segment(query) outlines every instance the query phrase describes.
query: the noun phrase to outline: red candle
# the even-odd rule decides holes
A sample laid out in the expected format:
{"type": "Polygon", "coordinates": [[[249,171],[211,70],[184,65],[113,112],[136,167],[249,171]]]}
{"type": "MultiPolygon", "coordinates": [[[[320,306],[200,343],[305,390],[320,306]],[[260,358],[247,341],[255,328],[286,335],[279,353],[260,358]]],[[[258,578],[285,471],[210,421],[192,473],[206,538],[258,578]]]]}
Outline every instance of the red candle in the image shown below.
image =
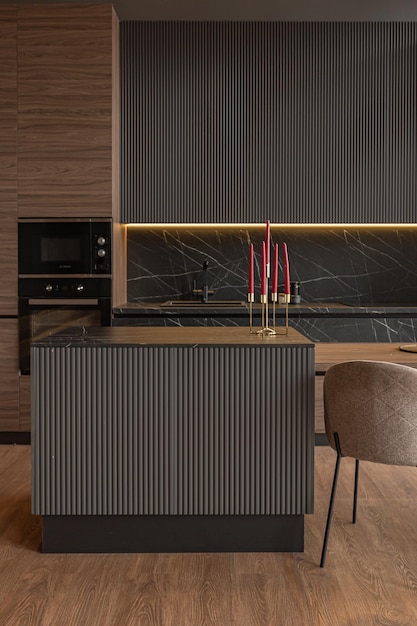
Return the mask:
{"type": "Polygon", "coordinates": [[[290,278],[289,263],[287,245],[286,243],[283,243],[283,248],[284,270],[284,293],[288,295],[290,294],[290,278]]]}
{"type": "Polygon", "coordinates": [[[254,248],[252,243],[251,242],[249,249],[249,267],[248,288],[248,294],[253,296],[254,292],[254,248]]]}
{"type": "Polygon", "coordinates": [[[267,295],[266,294],[266,245],[264,241],[262,243],[262,248],[261,269],[261,296],[267,295]]]}
{"type": "Polygon", "coordinates": [[[272,286],[271,293],[273,294],[277,294],[278,290],[278,244],[275,244],[274,251],[274,261],[272,279],[272,286]]]}
{"type": "Polygon", "coordinates": [[[266,239],[265,237],[266,253],[265,261],[267,268],[267,275],[269,278],[269,274],[270,258],[270,220],[267,220],[266,223],[266,239]]]}

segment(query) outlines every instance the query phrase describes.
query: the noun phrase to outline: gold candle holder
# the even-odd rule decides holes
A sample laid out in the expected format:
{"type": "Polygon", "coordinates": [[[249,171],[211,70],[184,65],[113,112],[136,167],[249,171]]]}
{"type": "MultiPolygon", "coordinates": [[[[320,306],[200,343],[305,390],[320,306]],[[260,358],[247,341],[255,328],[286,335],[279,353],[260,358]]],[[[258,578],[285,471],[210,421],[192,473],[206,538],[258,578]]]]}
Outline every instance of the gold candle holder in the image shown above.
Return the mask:
{"type": "Polygon", "coordinates": [[[278,294],[273,292],[271,294],[272,307],[273,311],[272,325],[275,330],[276,327],[276,304],[278,300],[278,294]]]}
{"type": "Polygon", "coordinates": [[[288,307],[290,300],[290,294],[285,294],[285,318],[286,320],[285,325],[286,331],[286,335],[288,335],[289,321],[289,307],[288,307]]]}
{"type": "Polygon", "coordinates": [[[249,317],[250,333],[254,332],[253,331],[253,309],[254,297],[255,299],[254,293],[248,293],[249,313],[249,317]]]}
{"type": "Polygon", "coordinates": [[[261,312],[261,329],[257,330],[257,334],[268,335],[276,335],[275,329],[268,326],[269,322],[268,307],[268,298],[267,294],[262,294],[260,297],[262,307],[261,312]]]}
{"type": "Polygon", "coordinates": [[[289,312],[288,305],[290,301],[290,295],[281,293],[277,294],[278,293],[272,293],[271,298],[273,305],[273,326],[277,334],[284,334],[288,335],[289,321],[289,312]],[[275,312],[276,303],[278,303],[278,306],[283,305],[285,306],[285,323],[284,327],[276,327],[275,312]],[[283,332],[279,332],[277,328],[284,328],[283,332]]]}

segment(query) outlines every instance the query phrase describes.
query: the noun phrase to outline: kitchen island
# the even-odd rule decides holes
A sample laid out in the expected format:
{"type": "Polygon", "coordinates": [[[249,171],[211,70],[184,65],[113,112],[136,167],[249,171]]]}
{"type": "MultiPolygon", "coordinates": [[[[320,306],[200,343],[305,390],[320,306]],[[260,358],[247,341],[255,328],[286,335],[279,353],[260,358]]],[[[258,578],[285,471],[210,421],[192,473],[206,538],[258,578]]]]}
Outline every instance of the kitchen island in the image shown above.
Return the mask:
{"type": "Polygon", "coordinates": [[[244,327],[225,328],[100,328],[78,328],[45,338],[32,345],[33,513],[43,516],[43,552],[302,551],[304,546],[304,514],[313,512],[314,403],[315,345],[295,330],[273,336],[261,336],[244,327]]]}

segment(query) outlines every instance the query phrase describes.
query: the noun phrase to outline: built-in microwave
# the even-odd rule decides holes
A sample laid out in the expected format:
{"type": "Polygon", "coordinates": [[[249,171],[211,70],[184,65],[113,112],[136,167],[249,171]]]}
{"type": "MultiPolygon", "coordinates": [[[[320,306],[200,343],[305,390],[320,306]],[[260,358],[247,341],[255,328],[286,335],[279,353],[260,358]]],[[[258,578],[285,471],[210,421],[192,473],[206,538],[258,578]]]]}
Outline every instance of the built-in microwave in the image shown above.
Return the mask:
{"type": "Polygon", "coordinates": [[[79,218],[70,220],[66,219],[20,219],[18,223],[18,269],[19,277],[69,275],[83,277],[111,277],[111,219],[99,219],[79,218]]]}

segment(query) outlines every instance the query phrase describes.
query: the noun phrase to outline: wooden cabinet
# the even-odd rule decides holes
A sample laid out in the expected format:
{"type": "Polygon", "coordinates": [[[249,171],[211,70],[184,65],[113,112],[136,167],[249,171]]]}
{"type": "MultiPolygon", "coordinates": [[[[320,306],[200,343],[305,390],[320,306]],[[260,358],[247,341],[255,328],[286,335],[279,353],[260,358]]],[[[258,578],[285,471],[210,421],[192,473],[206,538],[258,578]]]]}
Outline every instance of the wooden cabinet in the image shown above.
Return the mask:
{"type": "Polygon", "coordinates": [[[19,430],[22,432],[30,432],[31,428],[31,376],[19,376],[19,430]]]}
{"type": "Polygon", "coordinates": [[[0,316],[17,316],[17,233],[16,210],[16,204],[11,198],[10,201],[1,199],[2,195],[0,191],[0,274],[1,278],[0,301],[0,316]]]}
{"type": "Polygon", "coordinates": [[[0,431],[20,431],[19,414],[19,379],[18,356],[18,323],[17,319],[0,319],[0,423],[0,431]]]}
{"type": "Polygon", "coordinates": [[[82,6],[78,5],[37,4],[18,6],[18,163],[18,214],[22,217],[112,216],[112,193],[113,89],[114,69],[113,58],[114,13],[111,4],[82,6]]]}
{"type": "Polygon", "coordinates": [[[17,7],[9,5],[0,5],[0,273],[1,279],[0,302],[0,431],[19,431],[18,390],[19,380],[18,357],[17,287],[17,157],[16,150],[17,128],[17,26],[16,21],[17,7]]]}
{"type": "Polygon", "coordinates": [[[115,247],[124,245],[124,231],[119,224],[119,97],[118,60],[119,22],[111,4],[92,5],[22,4],[0,4],[0,273],[2,281],[0,298],[0,431],[30,431],[30,377],[19,378],[18,358],[17,291],[17,217],[113,217],[115,235],[114,258],[119,261],[113,273],[118,302],[125,301],[125,267],[120,259],[125,254],[115,247]]]}
{"type": "Polygon", "coordinates": [[[17,315],[17,228],[16,224],[17,212],[17,164],[16,149],[17,127],[17,42],[16,7],[5,5],[0,5],[0,225],[0,274],[2,283],[0,293],[0,316],[17,315]]]}

